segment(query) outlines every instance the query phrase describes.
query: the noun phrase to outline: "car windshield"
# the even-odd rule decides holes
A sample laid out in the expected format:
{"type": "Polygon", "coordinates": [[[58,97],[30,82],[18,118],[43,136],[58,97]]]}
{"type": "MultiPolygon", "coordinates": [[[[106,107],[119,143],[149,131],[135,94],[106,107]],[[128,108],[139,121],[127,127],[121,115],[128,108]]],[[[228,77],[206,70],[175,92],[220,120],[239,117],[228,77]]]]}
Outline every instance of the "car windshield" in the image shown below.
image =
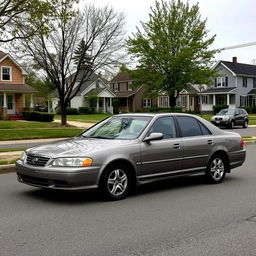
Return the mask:
{"type": "Polygon", "coordinates": [[[135,116],[115,116],[113,117],[108,119],[85,131],[82,135],[83,137],[90,138],[114,139],[135,139],[140,135],[147,125],[152,118],[151,117],[139,116],[141,117],[135,116]]]}
{"type": "Polygon", "coordinates": [[[235,111],[235,109],[223,109],[217,114],[220,115],[234,115],[235,111]]]}

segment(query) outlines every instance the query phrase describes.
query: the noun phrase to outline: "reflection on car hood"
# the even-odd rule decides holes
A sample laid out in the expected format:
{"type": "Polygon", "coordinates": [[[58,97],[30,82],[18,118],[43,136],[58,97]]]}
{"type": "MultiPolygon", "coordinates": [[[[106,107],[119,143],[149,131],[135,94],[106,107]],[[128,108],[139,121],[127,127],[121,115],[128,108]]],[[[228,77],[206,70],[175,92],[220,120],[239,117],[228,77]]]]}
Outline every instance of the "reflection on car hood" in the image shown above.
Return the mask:
{"type": "Polygon", "coordinates": [[[33,154],[55,158],[56,157],[82,156],[90,156],[90,153],[103,150],[112,150],[110,149],[122,146],[127,146],[128,144],[132,144],[136,142],[135,140],[121,140],[113,139],[115,140],[103,139],[90,138],[74,137],[76,138],[49,143],[50,144],[36,146],[25,151],[29,154],[33,154]]]}
{"type": "Polygon", "coordinates": [[[230,115],[216,115],[212,117],[212,119],[219,118],[224,118],[232,116],[230,115]]]}

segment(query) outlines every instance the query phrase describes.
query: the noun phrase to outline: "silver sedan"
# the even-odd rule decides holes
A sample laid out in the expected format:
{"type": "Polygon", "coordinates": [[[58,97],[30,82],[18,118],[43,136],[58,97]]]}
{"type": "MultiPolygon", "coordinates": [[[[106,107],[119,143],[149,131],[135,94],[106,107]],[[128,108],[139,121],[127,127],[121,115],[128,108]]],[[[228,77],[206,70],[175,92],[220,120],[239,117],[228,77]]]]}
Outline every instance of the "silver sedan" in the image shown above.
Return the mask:
{"type": "Polygon", "coordinates": [[[122,114],[113,116],[95,125],[76,137],[69,139],[35,147],[26,150],[16,164],[17,174],[19,182],[34,186],[52,189],[69,190],[99,189],[106,198],[113,200],[121,199],[127,196],[137,185],[161,179],[184,175],[203,174],[208,182],[221,183],[225,177],[226,173],[230,173],[232,169],[242,165],[245,160],[246,153],[244,147],[244,142],[239,134],[221,130],[209,122],[197,116],[177,113],[166,113],[162,114],[122,114]]]}

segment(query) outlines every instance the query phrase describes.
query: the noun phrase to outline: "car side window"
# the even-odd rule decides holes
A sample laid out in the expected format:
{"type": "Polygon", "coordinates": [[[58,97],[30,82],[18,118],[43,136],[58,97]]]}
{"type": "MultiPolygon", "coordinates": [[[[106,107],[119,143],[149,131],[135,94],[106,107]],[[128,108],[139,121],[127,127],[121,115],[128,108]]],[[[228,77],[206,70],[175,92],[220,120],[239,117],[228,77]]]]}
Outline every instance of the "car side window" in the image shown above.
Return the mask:
{"type": "Polygon", "coordinates": [[[199,136],[203,135],[202,134],[198,121],[194,118],[185,116],[187,117],[178,116],[177,119],[179,126],[181,134],[182,137],[199,136]]]}
{"type": "Polygon", "coordinates": [[[201,129],[202,135],[212,135],[212,134],[207,127],[200,122],[198,120],[199,125],[201,129]]]}
{"type": "Polygon", "coordinates": [[[153,124],[148,133],[149,136],[152,133],[163,133],[163,139],[165,139],[176,138],[177,136],[176,132],[176,128],[175,123],[173,117],[169,117],[170,116],[166,117],[161,117],[156,120],[153,124]]]}
{"type": "Polygon", "coordinates": [[[235,110],[235,115],[239,115],[240,114],[238,109],[235,110]]]}

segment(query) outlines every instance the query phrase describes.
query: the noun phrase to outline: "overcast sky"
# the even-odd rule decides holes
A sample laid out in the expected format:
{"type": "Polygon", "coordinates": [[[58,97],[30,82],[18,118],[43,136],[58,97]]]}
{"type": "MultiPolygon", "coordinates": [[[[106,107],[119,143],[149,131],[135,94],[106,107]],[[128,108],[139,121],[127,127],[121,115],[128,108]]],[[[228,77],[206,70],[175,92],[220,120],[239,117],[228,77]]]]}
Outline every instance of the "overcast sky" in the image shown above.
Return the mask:
{"type": "MultiPolygon", "coordinates": [[[[210,35],[216,34],[216,39],[213,48],[219,48],[252,42],[256,42],[256,0],[188,0],[192,4],[199,2],[201,14],[203,18],[207,18],[207,29],[210,30],[210,35]]],[[[130,34],[141,21],[146,21],[150,10],[150,6],[154,5],[155,0],[86,0],[84,1],[93,3],[97,6],[100,6],[108,4],[112,5],[114,8],[125,13],[126,17],[128,34],[130,34]]],[[[231,50],[227,50],[215,56],[217,60],[231,60],[233,56],[237,57],[239,62],[251,64],[253,59],[256,59],[256,45],[249,47],[231,50]]]]}

